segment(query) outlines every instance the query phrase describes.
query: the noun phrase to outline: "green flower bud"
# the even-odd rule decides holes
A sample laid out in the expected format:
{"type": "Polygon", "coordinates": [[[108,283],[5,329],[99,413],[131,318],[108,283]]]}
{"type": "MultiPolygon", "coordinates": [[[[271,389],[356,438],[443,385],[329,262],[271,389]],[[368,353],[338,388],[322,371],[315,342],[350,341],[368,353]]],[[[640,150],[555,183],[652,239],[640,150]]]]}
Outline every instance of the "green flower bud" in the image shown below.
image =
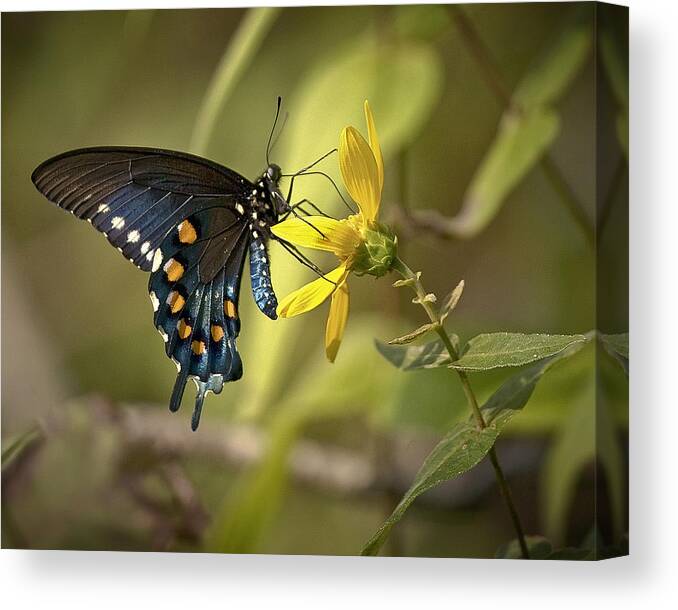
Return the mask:
{"type": "Polygon", "coordinates": [[[391,269],[392,263],[397,253],[397,237],[389,227],[375,222],[371,224],[369,229],[365,230],[363,234],[363,240],[356,250],[353,261],[352,270],[356,275],[363,275],[367,274],[380,277],[388,273],[391,269]]]}

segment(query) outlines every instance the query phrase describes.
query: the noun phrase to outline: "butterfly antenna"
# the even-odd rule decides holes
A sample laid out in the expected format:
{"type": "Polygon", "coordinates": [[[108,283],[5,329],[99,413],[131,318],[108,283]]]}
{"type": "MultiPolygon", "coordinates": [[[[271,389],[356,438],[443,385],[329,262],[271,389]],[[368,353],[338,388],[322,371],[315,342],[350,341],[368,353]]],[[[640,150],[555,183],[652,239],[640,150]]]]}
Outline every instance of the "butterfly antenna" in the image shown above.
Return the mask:
{"type": "Polygon", "coordinates": [[[312,168],[319,163],[332,154],[338,151],[338,149],[334,148],[320,157],[316,161],[292,174],[284,174],[283,177],[295,177],[305,173],[308,170],[312,168]]]}
{"type": "Polygon", "coordinates": [[[291,243],[277,237],[276,239],[286,251],[290,253],[296,260],[313,271],[320,277],[326,281],[336,286],[336,283],[328,279],[320,268],[311,260],[302,253],[291,243]]]}
{"type": "Polygon", "coordinates": [[[274,138],[270,147],[269,153],[272,153],[276,146],[283,132],[289,117],[289,113],[287,111],[284,116],[282,121],[281,126],[274,138]]]}
{"type": "Polygon", "coordinates": [[[351,213],[355,214],[356,212],[353,208],[344,197],[333,178],[326,173],[321,171],[315,170],[317,171],[309,172],[302,175],[306,176],[319,175],[325,177],[331,183],[335,190],[338,195],[344,204],[351,212],[351,213]]]}
{"type": "Polygon", "coordinates": [[[277,105],[275,117],[273,125],[269,135],[266,150],[266,159],[267,165],[270,165],[270,156],[271,144],[273,136],[277,123],[279,117],[282,99],[279,95],[277,98],[277,105]]]}

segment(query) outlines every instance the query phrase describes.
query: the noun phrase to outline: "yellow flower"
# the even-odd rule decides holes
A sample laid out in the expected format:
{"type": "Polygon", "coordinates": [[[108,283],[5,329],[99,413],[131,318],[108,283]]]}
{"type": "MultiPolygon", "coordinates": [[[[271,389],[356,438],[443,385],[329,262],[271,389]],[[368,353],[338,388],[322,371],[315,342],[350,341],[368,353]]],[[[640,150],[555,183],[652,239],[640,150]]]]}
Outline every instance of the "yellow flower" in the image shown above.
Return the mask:
{"type": "Polygon", "coordinates": [[[310,216],[303,221],[297,218],[291,218],[274,226],[272,230],[277,237],[300,246],[334,253],[339,260],[339,265],[332,271],[288,295],[278,306],[277,312],[280,317],[287,318],[308,312],[323,303],[328,297],[332,297],[326,328],[325,339],[326,356],[332,363],[335,359],[343,336],[349,309],[349,292],[347,280],[350,271],[375,274],[369,266],[363,265],[371,235],[381,235],[375,228],[381,199],[384,177],[383,159],[372,114],[368,102],[365,100],[364,109],[368,133],[368,141],[351,125],[342,130],[339,145],[339,160],[342,177],[348,192],[359,208],[359,212],[345,219],[337,220],[321,216],[310,216]]]}

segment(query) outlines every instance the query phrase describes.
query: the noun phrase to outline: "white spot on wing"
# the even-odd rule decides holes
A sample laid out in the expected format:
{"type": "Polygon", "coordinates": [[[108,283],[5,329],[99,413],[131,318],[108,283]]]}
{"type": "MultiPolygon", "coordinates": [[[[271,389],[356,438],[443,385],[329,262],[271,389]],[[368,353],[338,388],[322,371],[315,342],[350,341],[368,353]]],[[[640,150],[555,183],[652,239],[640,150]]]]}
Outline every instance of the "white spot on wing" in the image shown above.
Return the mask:
{"type": "Polygon", "coordinates": [[[155,250],[155,254],[153,255],[153,259],[152,270],[153,272],[157,271],[160,267],[162,263],[163,257],[161,250],[159,248],[155,250]]]}
{"type": "Polygon", "coordinates": [[[146,255],[146,259],[150,262],[154,257],[154,250],[150,250],[146,255]]]}
{"type": "Polygon", "coordinates": [[[157,312],[159,308],[159,301],[154,291],[151,291],[149,294],[152,304],[154,312],[157,312]]]}
{"type": "Polygon", "coordinates": [[[138,230],[133,230],[128,233],[127,237],[127,241],[131,243],[136,243],[138,242],[140,238],[140,234],[138,230]]]}
{"type": "Polygon", "coordinates": [[[110,209],[108,205],[106,204],[100,204],[98,207],[97,212],[100,213],[105,213],[109,211],[110,209]]]}
{"type": "Polygon", "coordinates": [[[141,246],[140,250],[142,254],[146,254],[148,251],[150,247],[150,242],[146,241],[141,246]]]}
{"type": "Polygon", "coordinates": [[[243,206],[239,203],[235,205],[236,212],[237,211],[240,215],[244,215],[245,211],[243,206]]]}
{"type": "Polygon", "coordinates": [[[167,334],[162,327],[158,327],[158,331],[163,339],[164,342],[167,343],[169,338],[167,334]]]}
{"type": "Polygon", "coordinates": [[[125,222],[123,218],[118,216],[117,216],[112,219],[111,226],[114,229],[122,229],[124,228],[125,222]]]}

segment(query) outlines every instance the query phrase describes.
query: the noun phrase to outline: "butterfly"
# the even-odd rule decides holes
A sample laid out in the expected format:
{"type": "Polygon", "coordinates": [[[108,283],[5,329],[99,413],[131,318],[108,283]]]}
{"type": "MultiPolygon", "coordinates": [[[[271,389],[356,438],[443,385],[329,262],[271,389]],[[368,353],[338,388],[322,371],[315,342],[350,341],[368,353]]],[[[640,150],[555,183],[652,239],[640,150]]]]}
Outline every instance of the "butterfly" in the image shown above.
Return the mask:
{"type": "MultiPolygon", "coordinates": [[[[149,292],[154,311],[154,324],[164,340],[166,353],[176,364],[178,372],[169,403],[171,412],[179,409],[187,380],[192,377],[196,386],[196,399],[191,424],[193,430],[197,430],[205,397],[209,392],[220,393],[225,382],[238,380],[243,374],[242,361],[235,345],[241,325],[238,312],[240,287],[245,261],[249,253],[249,269],[254,300],[261,312],[275,321],[277,302],[271,279],[267,245],[272,236],[271,227],[295,210],[286,197],[280,191],[281,167],[269,162],[265,172],[252,182],[233,170],[198,156],[170,150],[129,147],[100,147],[68,151],[44,162],[32,173],[32,181],[40,192],[52,202],[91,224],[135,266],[150,273],[149,292]]],[[[294,255],[310,267],[308,260],[286,243],[278,240],[294,255]]]]}

